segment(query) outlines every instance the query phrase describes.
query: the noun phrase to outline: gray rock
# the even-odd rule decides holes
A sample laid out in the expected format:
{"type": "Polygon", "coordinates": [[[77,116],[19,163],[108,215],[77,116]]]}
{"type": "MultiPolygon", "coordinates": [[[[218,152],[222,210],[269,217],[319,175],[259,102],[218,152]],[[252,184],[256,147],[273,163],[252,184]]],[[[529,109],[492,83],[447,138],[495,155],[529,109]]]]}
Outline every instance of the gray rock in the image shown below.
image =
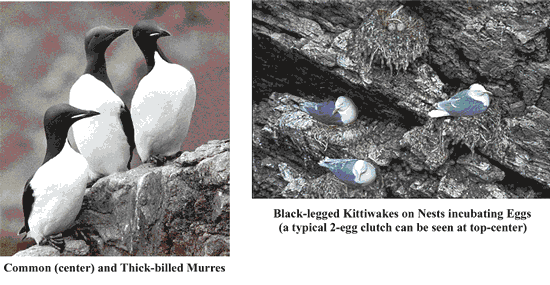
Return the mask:
{"type": "Polygon", "coordinates": [[[491,195],[491,198],[500,199],[511,198],[509,194],[508,194],[498,186],[493,184],[484,184],[479,187],[481,187],[491,195]]]}
{"type": "Polygon", "coordinates": [[[525,109],[525,105],[523,101],[519,101],[519,102],[514,103],[509,106],[510,109],[510,113],[515,116],[522,114],[525,109]]]}
{"type": "Polygon", "coordinates": [[[87,243],[83,240],[67,240],[66,243],[65,249],[61,255],[64,256],[85,256],[89,254],[90,252],[90,246],[86,244],[87,243]]]}
{"type": "Polygon", "coordinates": [[[438,191],[443,193],[449,196],[454,198],[458,198],[462,196],[465,191],[467,190],[467,186],[459,181],[461,180],[454,177],[452,177],[444,176],[441,180],[440,184],[438,188],[438,191]]]}
{"type": "MultiPolygon", "coordinates": [[[[192,152],[185,152],[178,158],[160,167],[154,167],[150,164],[145,164],[126,172],[114,174],[100,179],[87,191],[80,216],[76,222],[78,228],[90,231],[91,247],[79,240],[70,240],[63,255],[95,255],[114,256],[137,255],[229,255],[229,212],[230,208],[229,183],[229,140],[223,141],[211,141],[192,152]]],[[[35,246],[18,253],[18,256],[55,255],[48,247],[39,247],[35,246]]]]}
{"type": "Polygon", "coordinates": [[[472,154],[459,158],[457,161],[458,164],[462,164],[468,171],[474,175],[479,177],[484,180],[488,182],[502,181],[505,177],[505,173],[500,169],[494,165],[490,164],[488,160],[478,155],[472,154]]]}
{"type": "Polygon", "coordinates": [[[550,186],[550,114],[534,106],[530,106],[526,108],[526,115],[516,118],[505,118],[503,123],[502,130],[498,135],[498,140],[491,147],[481,148],[482,152],[525,177],[533,179],[546,186],[550,186]]]}
{"type": "Polygon", "coordinates": [[[448,140],[446,137],[447,133],[443,131],[439,132],[430,128],[422,127],[418,127],[404,134],[403,139],[400,141],[400,145],[409,149],[413,155],[421,159],[421,160],[430,170],[434,170],[443,165],[449,156],[449,149],[447,148],[448,140]]]}
{"type": "Polygon", "coordinates": [[[13,255],[15,257],[24,257],[43,256],[61,256],[60,252],[56,249],[50,246],[42,246],[36,245],[24,250],[20,251],[13,255]]]}

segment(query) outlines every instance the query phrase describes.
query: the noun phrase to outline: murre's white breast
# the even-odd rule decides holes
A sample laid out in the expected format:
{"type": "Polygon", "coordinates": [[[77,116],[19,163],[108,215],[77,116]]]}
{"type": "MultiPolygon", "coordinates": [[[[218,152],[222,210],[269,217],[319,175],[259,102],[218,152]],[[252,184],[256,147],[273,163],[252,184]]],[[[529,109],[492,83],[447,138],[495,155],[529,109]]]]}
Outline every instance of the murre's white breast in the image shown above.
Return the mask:
{"type": "Polygon", "coordinates": [[[34,192],[33,195],[35,199],[32,208],[31,214],[28,221],[30,230],[27,236],[34,238],[39,243],[43,238],[63,231],[69,228],[73,223],[80,210],[85,192],[87,183],[89,179],[88,165],[84,157],[77,153],[66,143],[62,151],[56,156],[47,162],[38,169],[31,180],[30,185],[34,192]]]}
{"type": "Polygon", "coordinates": [[[171,156],[179,151],[183,142],[187,135],[195,104],[196,96],[196,86],[192,74],[184,67],[164,61],[159,54],[155,52],[155,64],[152,70],[140,82],[132,100],[131,109],[132,120],[134,125],[136,148],[142,161],[147,161],[152,155],[171,156]]]}
{"type": "Polygon", "coordinates": [[[74,123],[72,127],[76,144],[78,149],[88,162],[91,170],[95,173],[96,178],[118,172],[127,170],[127,165],[130,159],[130,145],[124,131],[120,115],[121,112],[124,108],[124,103],[109,87],[89,74],[84,74],[75,82],[70,91],[70,104],[78,108],[97,111],[100,115],[74,123]]]}

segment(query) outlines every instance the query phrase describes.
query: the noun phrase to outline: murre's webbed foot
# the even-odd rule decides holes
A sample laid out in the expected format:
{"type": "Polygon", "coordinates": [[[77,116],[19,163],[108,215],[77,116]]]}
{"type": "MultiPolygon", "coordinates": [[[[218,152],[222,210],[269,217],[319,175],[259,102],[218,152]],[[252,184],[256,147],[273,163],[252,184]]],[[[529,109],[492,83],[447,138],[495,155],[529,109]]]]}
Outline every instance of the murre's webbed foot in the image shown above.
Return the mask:
{"type": "Polygon", "coordinates": [[[178,151],[177,153],[171,156],[168,156],[164,158],[167,160],[172,160],[177,158],[180,157],[183,152],[182,151],[178,151]]]}
{"type": "Polygon", "coordinates": [[[91,240],[89,236],[91,235],[92,231],[86,228],[84,228],[76,227],[72,229],[74,233],[71,235],[77,239],[85,241],[87,245],[90,245],[91,244],[91,240]]]}
{"type": "Polygon", "coordinates": [[[62,233],[59,233],[45,238],[41,241],[39,245],[41,246],[48,245],[53,247],[59,251],[61,253],[64,251],[65,247],[65,241],[64,241],[62,233]]]}
{"type": "Polygon", "coordinates": [[[97,179],[91,180],[87,182],[86,187],[87,188],[91,188],[95,183],[96,182],[100,179],[98,177],[97,179]]]}
{"type": "Polygon", "coordinates": [[[162,157],[158,155],[154,155],[150,157],[148,162],[155,164],[156,167],[164,165],[167,161],[170,161],[179,157],[180,157],[183,152],[181,151],[180,151],[175,154],[170,156],[168,156],[162,157]]]}
{"type": "Polygon", "coordinates": [[[148,162],[153,163],[156,167],[161,166],[165,164],[166,162],[166,157],[161,157],[157,155],[154,155],[150,157],[148,162]]]}

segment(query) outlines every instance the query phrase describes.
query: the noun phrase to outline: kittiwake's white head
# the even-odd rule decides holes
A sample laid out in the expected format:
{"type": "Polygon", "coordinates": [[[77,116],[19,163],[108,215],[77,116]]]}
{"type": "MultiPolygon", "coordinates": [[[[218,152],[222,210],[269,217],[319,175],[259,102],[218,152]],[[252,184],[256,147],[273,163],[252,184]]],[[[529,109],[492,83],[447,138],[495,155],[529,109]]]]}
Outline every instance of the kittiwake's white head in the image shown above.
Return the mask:
{"type": "Polygon", "coordinates": [[[338,97],[335,103],[335,109],[333,110],[333,114],[339,113],[341,117],[343,124],[348,124],[352,122],[356,119],[358,115],[358,111],[356,106],[351,99],[348,98],[344,96],[339,96],[341,97],[338,97]]]}
{"type": "Polygon", "coordinates": [[[485,93],[487,93],[491,94],[492,93],[488,91],[480,84],[474,83],[476,84],[472,84],[469,89],[472,91],[477,91],[485,93]]]}
{"type": "Polygon", "coordinates": [[[357,184],[362,184],[360,185],[366,184],[368,185],[374,181],[376,177],[376,170],[373,165],[363,160],[357,160],[353,168],[354,180],[357,184]]]}
{"type": "Polygon", "coordinates": [[[474,99],[478,101],[482,101],[485,106],[489,106],[489,96],[487,95],[492,95],[492,93],[486,90],[482,85],[476,83],[472,85],[471,85],[469,89],[468,95],[469,95],[474,99]]]}

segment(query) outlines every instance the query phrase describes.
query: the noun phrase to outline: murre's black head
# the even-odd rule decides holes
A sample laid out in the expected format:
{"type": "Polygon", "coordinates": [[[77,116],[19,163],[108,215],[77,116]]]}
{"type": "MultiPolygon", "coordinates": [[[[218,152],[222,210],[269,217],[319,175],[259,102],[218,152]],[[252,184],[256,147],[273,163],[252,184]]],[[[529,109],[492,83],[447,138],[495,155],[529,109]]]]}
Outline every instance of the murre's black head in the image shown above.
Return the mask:
{"type": "Polygon", "coordinates": [[[172,36],[169,32],[159,27],[157,23],[153,20],[141,20],[132,28],[133,38],[143,51],[143,47],[149,47],[151,46],[156,48],[156,42],[158,38],[166,36],[172,36]]]}
{"type": "Polygon", "coordinates": [[[72,124],[79,120],[98,115],[98,112],[78,109],[68,104],[59,104],[51,107],[45,112],[44,119],[44,125],[47,142],[47,149],[46,156],[43,163],[45,163],[50,159],[60,153],[66,140],[68,131],[72,124]]]}
{"type": "Polygon", "coordinates": [[[165,61],[170,62],[169,60],[160,49],[157,44],[157,41],[160,37],[171,36],[169,32],[159,27],[157,23],[153,20],[142,20],[135,25],[132,30],[134,40],[144,55],[148,68],[148,72],[150,72],[154,66],[154,54],[156,50],[159,54],[165,61]]]}
{"type": "Polygon", "coordinates": [[[104,54],[110,44],[117,38],[129,30],[130,29],[114,29],[104,26],[100,26],[92,29],[88,31],[85,37],[85,46],[86,54],[104,54]]]}
{"type": "Polygon", "coordinates": [[[85,36],[85,47],[87,62],[85,73],[92,75],[100,81],[106,84],[110,89],[114,90],[110,81],[107,75],[105,57],[105,53],[110,44],[117,38],[129,30],[130,29],[114,29],[103,26],[92,28],[85,36]]]}

